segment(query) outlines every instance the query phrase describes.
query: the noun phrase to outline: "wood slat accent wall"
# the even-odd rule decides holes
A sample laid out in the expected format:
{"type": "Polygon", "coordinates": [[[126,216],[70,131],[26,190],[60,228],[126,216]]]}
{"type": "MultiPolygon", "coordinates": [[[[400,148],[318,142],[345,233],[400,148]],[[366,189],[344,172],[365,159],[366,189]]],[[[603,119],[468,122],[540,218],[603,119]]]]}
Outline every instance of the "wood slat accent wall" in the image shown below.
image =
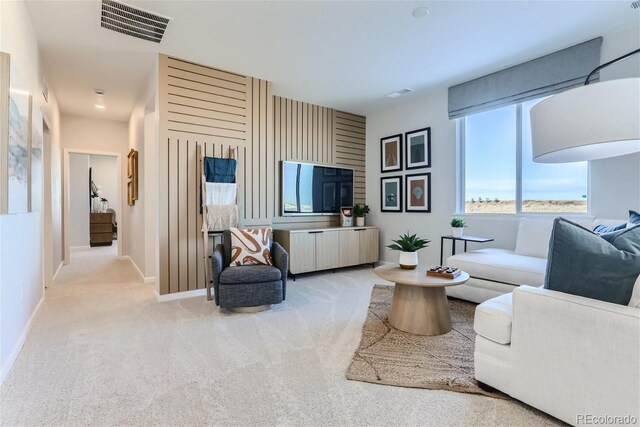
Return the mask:
{"type": "Polygon", "coordinates": [[[208,67],[160,54],[159,63],[159,111],[160,129],[159,152],[159,240],[160,260],[159,285],[160,295],[205,288],[202,247],[199,243],[202,220],[200,212],[200,149],[208,156],[228,157],[230,147],[236,149],[238,164],[237,175],[240,222],[242,226],[262,226],[284,223],[294,226],[298,223],[336,224],[336,217],[280,217],[280,160],[294,160],[343,165],[356,169],[355,188],[356,202],[364,202],[365,132],[366,118],[311,104],[273,96],[271,82],[208,67]]]}

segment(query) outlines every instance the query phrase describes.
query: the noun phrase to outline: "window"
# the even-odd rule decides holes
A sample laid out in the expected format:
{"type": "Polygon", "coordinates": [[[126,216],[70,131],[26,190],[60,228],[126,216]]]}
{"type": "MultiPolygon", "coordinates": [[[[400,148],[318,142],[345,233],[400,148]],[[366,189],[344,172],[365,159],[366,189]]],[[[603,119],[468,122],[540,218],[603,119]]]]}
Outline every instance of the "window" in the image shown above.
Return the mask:
{"type": "Polygon", "coordinates": [[[530,129],[530,109],[542,99],[539,99],[467,116],[461,119],[463,162],[461,167],[463,187],[461,196],[464,213],[587,213],[587,162],[582,162],[563,164],[545,164],[533,162],[530,129]]]}

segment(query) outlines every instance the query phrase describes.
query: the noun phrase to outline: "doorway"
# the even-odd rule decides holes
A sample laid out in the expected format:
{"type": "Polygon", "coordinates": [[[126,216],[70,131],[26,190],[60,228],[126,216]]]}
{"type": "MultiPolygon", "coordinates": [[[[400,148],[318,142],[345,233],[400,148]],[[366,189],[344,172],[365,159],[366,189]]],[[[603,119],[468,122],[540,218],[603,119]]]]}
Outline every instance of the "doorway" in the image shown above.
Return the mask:
{"type": "Polygon", "coordinates": [[[122,257],[122,238],[123,230],[121,224],[122,211],[121,174],[120,153],[65,150],[64,185],[64,208],[65,261],[73,262],[75,254],[82,257],[89,253],[96,255],[103,254],[112,257],[122,257]]]}

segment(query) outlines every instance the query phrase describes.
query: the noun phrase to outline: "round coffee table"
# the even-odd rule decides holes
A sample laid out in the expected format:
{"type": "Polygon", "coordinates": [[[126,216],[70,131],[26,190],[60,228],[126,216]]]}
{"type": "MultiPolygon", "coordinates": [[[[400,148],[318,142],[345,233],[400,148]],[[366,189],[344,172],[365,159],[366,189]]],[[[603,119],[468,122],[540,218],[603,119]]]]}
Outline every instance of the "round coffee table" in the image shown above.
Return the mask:
{"type": "Polygon", "coordinates": [[[426,269],[405,270],[396,265],[383,265],[374,269],[375,274],[384,279],[395,283],[394,293],[389,322],[393,327],[406,332],[419,335],[439,335],[447,333],[451,330],[451,319],[445,290],[446,286],[460,285],[469,280],[469,274],[463,271],[459,276],[453,279],[440,278],[426,275],[426,269]]]}

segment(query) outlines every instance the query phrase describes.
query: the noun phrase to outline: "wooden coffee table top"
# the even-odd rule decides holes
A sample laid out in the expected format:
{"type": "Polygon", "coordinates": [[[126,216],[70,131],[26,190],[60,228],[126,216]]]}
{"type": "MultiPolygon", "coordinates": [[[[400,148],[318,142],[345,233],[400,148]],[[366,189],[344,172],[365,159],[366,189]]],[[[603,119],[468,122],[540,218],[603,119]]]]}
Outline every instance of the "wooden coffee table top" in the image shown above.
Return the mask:
{"type": "Polygon", "coordinates": [[[383,279],[399,284],[426,287],[443,287],[463,284],[470,279],[470,275],[462,270],[459,276],[453,279],[449,279],[431,276],[426,275],[427,267],[419,267],[413,270],[402,269],[396,264],[379,266],[374,269],[375,274],[383,279]]]}

